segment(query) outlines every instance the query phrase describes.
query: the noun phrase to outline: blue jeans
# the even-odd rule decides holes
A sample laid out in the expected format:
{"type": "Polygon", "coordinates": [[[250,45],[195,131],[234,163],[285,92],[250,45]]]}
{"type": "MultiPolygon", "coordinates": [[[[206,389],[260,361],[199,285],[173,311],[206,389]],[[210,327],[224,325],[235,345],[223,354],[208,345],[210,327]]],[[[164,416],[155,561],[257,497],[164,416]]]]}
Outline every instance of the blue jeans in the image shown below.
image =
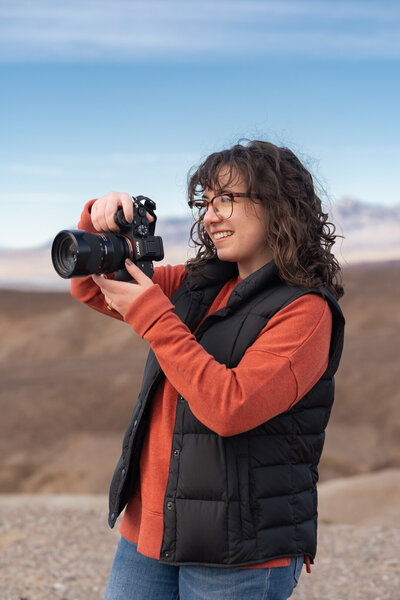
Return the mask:
{"type": "Polygon", "coordinates": [[[285,600],[290,597],[299,579],[304,557],[293,558],[289,566],[285,567],[250,569],[224,568],[214,568],[198,566],[185,566],[179,567],[162,564],[157,560],[145,556],[137,552],[137,545],[121,537],[115,557],[104,599],[106,600],[285,600]]]}

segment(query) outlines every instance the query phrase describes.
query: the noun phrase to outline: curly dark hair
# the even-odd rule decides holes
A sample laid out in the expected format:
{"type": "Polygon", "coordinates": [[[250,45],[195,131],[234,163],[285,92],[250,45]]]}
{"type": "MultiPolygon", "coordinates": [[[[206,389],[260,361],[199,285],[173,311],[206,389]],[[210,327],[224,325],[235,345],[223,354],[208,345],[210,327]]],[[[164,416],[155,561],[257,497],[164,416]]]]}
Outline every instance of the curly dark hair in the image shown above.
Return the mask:
{"type": "MultiPolygon", "coordinates": [[[[344,294],[343,290],[340,265],[331,251],[337,237],[343,237],[335,234],[335,226],[328,221],[328,214],[322,211],[321,201],[315,191],[312,176],[290,149],[263,141],[240,140],[240,142],[229,149],[213,153],[198,167],[191,170],[188,177],[188,197],[190,201],[202,194],[207,188],[219,191],[219,176],[222,167],[229,175],[228,185],[240,176],[247,185],[247,193],[257,195],[260,199],[251,201],[262,203],[265,212],[266,242],[271,249],[280,277],[290,285],[298,285],[320,289],[327,288],[337,300],[344,294]]],[[[192,275],[201,273],[205,264],[216,256],[216,250],[204,227],[204,222],[194,222],[189,236],[197,249],[197,256],[187,261],[186,268],[192,275]]]]}

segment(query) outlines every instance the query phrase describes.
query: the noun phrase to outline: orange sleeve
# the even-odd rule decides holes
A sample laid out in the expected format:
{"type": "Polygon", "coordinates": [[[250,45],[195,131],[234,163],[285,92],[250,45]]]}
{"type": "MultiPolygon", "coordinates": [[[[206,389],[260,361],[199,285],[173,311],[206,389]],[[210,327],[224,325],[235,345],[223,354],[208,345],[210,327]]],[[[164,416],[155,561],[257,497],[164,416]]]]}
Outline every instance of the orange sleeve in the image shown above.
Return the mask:
{"type": "Polygon", "coordinates": [[[319,379],[327,367],[331,332],[331,313],[328,303],[318,294],[307,294],[280,311],[271,319],[253,344],[245,353],[237,367],[230,369],[217,361],[202,348],[188,328],[173,312],[173,306],[158,285],[147,290],[138,300],[134,301],[125,315],[125,319],[137,332],[150,343],[166,376],[172,385],[188,402],[193,413],[206,426],[220,435],[227,436],[238,434],[256,427],[293,406],[319,379]]]}
{"type": "MultiPolygon", "coordinates": [[[[82,278],[71,279],[71,295],[78,300],[83,303],[107,316],[110,316],[123,321],[122,315],[115,310],[109,310],[100,289],[94,282],[90,276],[82,278]]],[[[154,268],[153,282],[159,285],[167,296],[170,297],[175,293],[185,276],[185,269],[183,265],[172,266],[168,265],[154,268]]],[[[91,233],[98,233],[93,226],[91,219],[90,212],[92,206],[95,201],[95,199],[88,202],[85,206],[78,224],[78,228],[91,233]]],[[[108,278],[113,279],[113,274],[109,274],[108,278]]]]}

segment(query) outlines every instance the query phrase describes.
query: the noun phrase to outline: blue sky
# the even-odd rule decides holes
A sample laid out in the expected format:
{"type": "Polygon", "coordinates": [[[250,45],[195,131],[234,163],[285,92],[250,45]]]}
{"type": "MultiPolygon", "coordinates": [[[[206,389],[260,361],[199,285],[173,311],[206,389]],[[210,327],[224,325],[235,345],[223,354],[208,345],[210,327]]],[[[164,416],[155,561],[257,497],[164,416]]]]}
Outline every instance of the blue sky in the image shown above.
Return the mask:
{"type": "Polygon", "coordinates": [[[0,197],[2,220],[0,247],[27,247],[48,242],[60,229],[75,227],[84,202],[112,189],[148,195],[157,201],[159,216],[187,215],[185,188],[188,169],[212,152],[235,143],[241,137],[264,139],[292,148],[304,161],[327,194],[327,206],[347,195],[371,203],[391,205],[399,203],[400,125],[400,6],[397,2],[341,1],[184,0],[112,1],[3,0],[0,4],[0,197]]]}

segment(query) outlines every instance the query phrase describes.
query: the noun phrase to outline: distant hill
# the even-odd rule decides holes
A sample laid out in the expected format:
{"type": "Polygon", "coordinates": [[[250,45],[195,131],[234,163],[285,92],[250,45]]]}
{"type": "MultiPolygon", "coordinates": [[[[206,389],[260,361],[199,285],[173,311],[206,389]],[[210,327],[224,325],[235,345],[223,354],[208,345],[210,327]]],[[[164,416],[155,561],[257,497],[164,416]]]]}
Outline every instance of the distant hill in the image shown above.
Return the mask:
{"type": "MultiPolygon", "coordinates": [[[[0,318],[2,334],[0,344],[0,492],[58,492],[105,493],[120,452],[122,436],[139,391],[148,345],[125,323],[104,316],[82,305],[66,293],[37,293],[2,290],[0,294],[0,318]]],[[[400,467],[399,431],[400,378],[398,364],[400,321],[397,317],[400,291],[400,260],[394,263],[344,267],[343,274],[345,293],[340,303],[346,318],[345,342],[342,361],[336,377],[336,398],[327,432],[320,472],[321,480],[349,476],[400,467]]]]}
{"type": "MultiPolygon", "coordinates": [[[[342,265],[362,263],[400,259],[400,204],[394,206],[372,205],[350,197],[341,200],[328,209],[331,221],[336,225],[338,235],[344,236],[344,239],[338,238],[333,251],[342,265]]],[[[41,289],[66,290],[69,286],[68,281],[63,280],[55,273],[51,263],[50,250],[51,242],[42,247],[22,250],[0,250],[0,287],[16,289],[36,288],[41,289]]],[[[189,217],[177,218],[159,219],[157,226],[157,234],[163,238],[165,254],[164,263],[178,264],[185,261],[194,251],[188,247],[190,229],[192,222],[189,217]]]]}
{"type": "Polygon", "coordinates": [[[159,219],[157,223],[157,229],[156,233],[163,238],[164,245],[167,249],[170,245],[174,247],[181,246],[188,246],[190,231],[193,221],[189,218],[169,218],[167,219],[159,219]]]}
{"type": "Polygon", "coordinates": [[[336,249],[336,254],[340,262],[344,264],[348,263],[373,262],[381,260],[390,260],[400,258],[400,205],[390,206],[368,204],[359,200],[347,197],[335,204],[331,211],[331,218],[337,228],[337,234],[344,235],[345,239],[339,243],[340,253],[336,249]]]}
{"type": "Polygon", "coordinates": [[[366,228],[380,224],[396,224],[400,228],[400,204],[393,206],[384,206],[376,204],[368,204],[359,200],[349,197],[345,197],[334,205],[332,211],[332,215],[335,223],[342,226],[344,230],[348,233],[355,230],[366,228]]]}

